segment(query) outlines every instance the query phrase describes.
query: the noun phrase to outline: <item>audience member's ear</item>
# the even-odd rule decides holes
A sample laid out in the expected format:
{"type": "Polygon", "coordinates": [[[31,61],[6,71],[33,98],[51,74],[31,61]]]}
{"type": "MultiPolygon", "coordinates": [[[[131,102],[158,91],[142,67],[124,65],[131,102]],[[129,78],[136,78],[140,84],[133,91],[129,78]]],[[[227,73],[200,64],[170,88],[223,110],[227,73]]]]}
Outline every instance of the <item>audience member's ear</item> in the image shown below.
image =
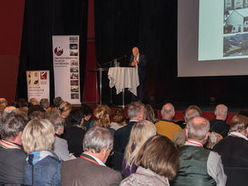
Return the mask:
{"type": "Polygon", "coordinates": [[[248,137],[248,126],[245,130],[245,134],[246,132],[245,136],[248,137]]]}
{"type": "Polygon", "coordinates": [[[210,132],[208,132],[205,137],[204,140],[206,143],[210,134],[210,132]]]}
{"type": "Polygon", "coordinates": [[[189,129],[185,128],[185,133],[187,140],[188,138],[188,130],[189,129]]]}

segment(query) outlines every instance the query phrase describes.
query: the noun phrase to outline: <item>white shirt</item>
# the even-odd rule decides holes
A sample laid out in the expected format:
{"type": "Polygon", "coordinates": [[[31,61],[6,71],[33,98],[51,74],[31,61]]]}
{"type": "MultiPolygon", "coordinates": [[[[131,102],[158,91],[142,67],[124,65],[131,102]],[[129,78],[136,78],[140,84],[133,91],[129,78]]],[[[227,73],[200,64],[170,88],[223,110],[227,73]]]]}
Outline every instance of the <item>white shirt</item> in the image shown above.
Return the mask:
{"type": "Polygon", "coordinates": [[[102,166],[106,166],[102,161],[95,157],[89,154],[85,153],[86,154],[94,159],[98,164],[102,166]]]}
{"type": "Polygon", "coordinates": [[[248,138],[242,134],[238,132],[232,132],[228,135],[231,136],[236,136],[244,139],[248,141],[248,138]]]}

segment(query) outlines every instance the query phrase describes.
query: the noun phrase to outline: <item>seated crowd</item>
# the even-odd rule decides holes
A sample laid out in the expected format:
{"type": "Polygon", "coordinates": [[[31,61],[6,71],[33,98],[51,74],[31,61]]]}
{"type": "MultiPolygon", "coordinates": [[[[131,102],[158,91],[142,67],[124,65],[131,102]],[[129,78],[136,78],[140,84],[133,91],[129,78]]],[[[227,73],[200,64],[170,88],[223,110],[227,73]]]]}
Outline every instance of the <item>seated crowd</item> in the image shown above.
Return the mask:
{"type": "Polygon", "coordinates": [[[145,105],[140,102],[133,102],[128,105],[127,112],[119,108],[111,110],[107,105],[99,105],[93,110],[83,103],[80,108],[73,109],[71,104],[57,97],[51,105],[47,99],[38,100],[33,98],[26,102],[23,98],[8,105],[6,98],[0,98],[0,185],[29,185],[42,186],[48,185],[55,186],[59,185],[72,186],[86,185],[97,186],[119,185],[124,186],[142,185],[149,186],[202,186],[215,185],[219,186],[232,185],[242,186],[247,184],[248,162],[248,117],[247,112],[241,112],[233,117],[229,126],[226,122],[229,108],[222,104],[216,106],[215,113],[216,119],[209,121],[203,117],[201,109],[195,105],[191,105],[185,110],[184,121],[174,121],[175,109],[171,103],[166,103],[161,109],[161,119],[158,119],[151,105],[145,105]]]}

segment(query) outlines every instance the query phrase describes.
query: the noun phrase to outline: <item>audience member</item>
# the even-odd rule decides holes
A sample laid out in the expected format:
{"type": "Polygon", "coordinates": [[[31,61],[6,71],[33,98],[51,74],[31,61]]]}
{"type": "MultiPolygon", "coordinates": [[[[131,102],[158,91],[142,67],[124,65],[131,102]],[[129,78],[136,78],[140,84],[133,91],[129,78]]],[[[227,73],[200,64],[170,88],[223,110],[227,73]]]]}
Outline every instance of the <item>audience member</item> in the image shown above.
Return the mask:
{"type": "Polygon", "coordinates": [[[26,155],[22,149],[21,145],[22,141],[21,143],[22,132],[25,126],[26,122],[23,117],[18,115],[14,113],[11,113],[6,117],[4,121],[1,121],[0,126],[0,133],[1,137],[0,144],[0,185],[20,185],[24,184],[24,170],[26,155]]]}
{"type": "Polygon", "coordinates": [[[60,105],[64,102],[62,98],[60,97],[56,97],[53,99],[53,103],[55,107],[59,108],[60,105]]]}
{"type": "Polygon", "coordinates": [[[155,123],[159,120],[156,119],[156,115],[153,108],[150,104],[146,104],[145,106],[146,110],[146,120],[151,121],[149,122],[155,123]]]}
{"type": "Polygon", "coordinates": [[[86,123],[85,120],[88,119],[88,114],[90,113],[86,113],[86,117],[83,109],[76,109],[71,112],[69,117],[70,123],[66,128],[64,136],[68,143],[68,148],[70,152],[74,154],[74,156],[79,157],[83,151],[82,142],[85,134],[87,130],[87,126],[83,125],[86,123]]]}
{"type": "Polygon", "coordinates": [[[94,126],[102,127],[106,128],[110,131],[113,136],[115,132],[115,130],[111,128],[110,129],[111,124],[110,119],[111,109],[106,105],[98,105],[94,111],[93,113],[95,117],[96,118],[94,122],[94,126]]]}
{"type": "Polygon", "coordinates": [[[146,118],[145,111],[145,107],[142,103],[138,101],[139,102],[133,102],[128,105],[128,113],[129,121],[128,125],[125,126],[119,129],[115,132],[114,141],[114,151],[124,153],[126,146],[129,140],[130,133],[133,126],[135,124],[139,121],[145,120],[146,118]]]}
{"type": "Polygon", "coordinates": [[[202,117],[194,117],[187,122],[186,130],[186,134],[188,137],[188,139],[183,147],[180,148],[180,165],[178,173],[173,183],[174,186],[189,186],[210,185],[225,186],[226,180],[226,176],[224,173],[223,166],[221,161],[221,157],[215,152],[202,148],[208,138],[210,125],[208,120],[202,117]]]}
{"type": "Polygon", "coordinates": [[[0,115],[2,118],[4,111],[5,107],[6,109],[5,105],[0,104],[0,115]]]}
{"type": "Polygon", "coordinates": [[[66,161],[72,159],[76,159],[74,158],[76,157],[69,153],[68,146],[68,144],[66,140],[62,138],[61,137],[61,136],[64,132],[64,119],[59,116],[61,115],[53,115],[48,118],[47,119],[53,124],[55,131],[55,137],[54,148],[53,150],[54,152],[61,160],[66,161]]]}
{"type": "Polygon", "coordinates": [[[25,185],[35,185],[39,186],[46,185],[61,185],[60,166],[61,162],[55,154],[51,151],[53,146],[55,137],[54,136],[55,133],[53,125],[47,120],[43,119],[41,120],[33,120],[29,121],[23,132],[22,139],[23,147],[25,151],[28,155],[26,162],[25,169],[25,182],[24,180],[25,185]]]}
{"type": "Polygon", "coordinates": [[[26,120],[28,121],[29,120],[28,115],[28,107],[19,107],[21,108],[17,108],[15,112],[19,115],[23,116],[25,119],[26,120]]]}
{"type": "Polygon", "coordinates": [[[61,117],[65,119],[68,118],[69,115],[71,111],[72,107],[72,105],[68,102],[62,102],[59,107],[60,108],[58,108],[61,113],[61,117]]]}
{"type": "Polygon", "coordinates": [[[114,128],[112,129],[117,130],[122,127],[126,126],[126,117],[123,109],[121,108],[117,108],[114,112],[112,116],[111,128],[114,128]]]}
{"type": "Polygon", "coordinates": [[[145,120],[146,118],[145,107],[142,103],[138,101],[139,102],[133,102],[128,105],[128,111],[127,109],[129,120],[129,124],[119,129],[115,132],[114,139],[114,155],[112,163],[112,167],[116,170],[117,170],[121,171],[122,167],[122,163],[125,149],[128,143],[132,127],[139,121],[145,120]]]}
{"type": "Polygon", "coordinates": [[[176,175],[179,165],[179,157],[178,152],[174,145],[167,137],[161,136],[154,136],[147,141],[142,147],[135,162],[138,167],[136,173],[132,174],[121,182],[120,186],[142,185],[151,186],[169,186],[169,180],[172,180],[176,175]]]}
{"type": "Polygon", "coordinates": [[[112,185],[118,185],[121,181],[121,174],[105,166],[106,161],[111,152],[113,145],[113,137],[110,132],[106,129],[101,127],[93,127],[86,133],[83,141],[83,145],[84,153],[78,158],[74,160],[67,161],[62,163],[61,171],[62,179],[62,186],[85,185],[101,185],[105,186],[112,185]]]}
{"type": "Polygon", "coordinates": [[[44,119],[45,117],[45,110],[39,105],[31,105],[28,110],[28,116],[30,120],[35,119],[39,119],[37,120],[41,119],[44,119]]]}
{"type": "Polygon", "coordinates": [[[7,107],[8,106],[8,102],[6,98],[0,98],[0,105],[4,105],[2,106],[7,107]]]}
{"type": "Polygon", "coordinates": [[[31,98],[29,101],[29,102],[31,106],[38,105],[39,105],[39,103],[37,99],[35,98],[31,98]]]}
{"type": "Polygon", "coordinates": [[[40,106],[45,110],[50,106],[49,101],[47,98],[42,98],[40,101],[40,106]]]}
{"type": "Polygon", "coordinates": [[[91,108],[87,105],[85,104],[81,104],[81,106],[80,110],[81,110],[83,114],[83,118],[81,120],[81,127],[82,125],[86,127],[86,130],[89,130],[90,120],[92,116],[92,112],[93,113],[91,108]]]}
{"type": "Polygon", "coordinates": [[[26,99],[22,98],[19,98],[17,101],[17,107],[20,108],[24,107],[28,107],[28,101],[27,103],[26,99]]]}
{"type": "Polygon", "coordinates": [[[57,107],[55,107],[51,106],[53,107],[48,107],[46,110],[46,118],[52,117],[53,115],[57,116],[55,115],[60,115],[61,117],[61,113],[57,107]]]}
{"type": "Polygon", "coordinates": [[[148,139],[153,136],[156,135],[156,128],[152,122],[145,120],[137,122],[134,126],[133,126],[131,131],[130,138],[125,151],[124,158],[122,165],[122,170],[121,172],[124,177],[126,177],[135,172],[137,168],[134,162],[136,161],[138,154],[138,153],[142,146],[147,140],[148,139]]]}
{"type": "Polygon", "coordinates": [[[210,121],[210,131],[212,131],[221,134],[223,138],[227,136],[229,131],[229,125],[227,125],[226,121],[228,112],[228,108],[224,104],[221,104],[217,105],[214,114],[215,112],[216,119],[210,121]]]}
{"type": "Polygon", "coordinates": [[[223,139],[223,137],[218,133],[214,132],[210,132],[209,137],[206,144],[206,148],[209,149],[213,149],[213,148],[219,141],[223,139]]]}
{"type": "Polygon", "coordinates": [[[185,128],[187,122],[191,119],[195,117],[201,116],[202,113],[200,109],[197,105],[191,105],[187,107],[184,114],[184,120],[181,125],[180,125],[183,129],[175,133],[174,138],[174,142],[178,147],[182,147],[185,143],[186,139],[186,133],[184,128],[185,128]]]}
{"type": "Polygon", "coordinates": [[[202,112],[200,108],[198,107],[200,106],[194,105],[189,105],[186,109],[184,113],[184,120],[175,122],[179,125],[180,125],[180,127],[184,129],[186,127],[187,121],[188,121],[192,118],[197,116],[201,116],[202,114],[202,112]]]}
{"type": "Polygon", "coordinates": [[[227,185],[234,185],[243,186],[247,185],[248,177],[247,179],[248,167],[248,160],[247,156],[248,152],[248,117],[241,115],[235,115],[232,119],[230,123],[230,128],[229,135],[214,146],[214,151],[218,152],[221,156],[225,171],[227,175],[227,185]]]}
{"type": "Polygon", "coordinates": [[[161,113],[162,119],[155,124],[157,131],[158,134],[161,135],[168,137],[169,139],[173,141],[175,133],[181,130],[181,128],[180,126],[176,124],[172,121],[175,114],[174,106],[170,103],[166,103],[162,108],[161,113]]]}

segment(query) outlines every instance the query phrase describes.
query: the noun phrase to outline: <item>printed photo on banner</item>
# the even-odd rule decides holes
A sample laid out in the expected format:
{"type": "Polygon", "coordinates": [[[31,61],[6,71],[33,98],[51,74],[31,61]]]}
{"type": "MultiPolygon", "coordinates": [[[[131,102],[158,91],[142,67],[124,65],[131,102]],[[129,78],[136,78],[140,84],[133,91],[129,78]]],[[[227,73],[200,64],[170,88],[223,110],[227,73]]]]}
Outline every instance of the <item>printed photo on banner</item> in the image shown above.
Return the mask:
{"type": "Polygon", "coordinates": [[[79,94],[73,94],[75,93],[71,94],[71,99],[79,99],[79,94]]]}
{"type": "Polygon", "coordinates": [[[79,87],[77,86],[71,86],[71,92],[79,92],[79,87]]]}
{"type": "Polygon", "coordinates": [[[79,85],[79,81],[77,80],[71,80],[71,85],[74,86],[78,86],[79,85]]]}

